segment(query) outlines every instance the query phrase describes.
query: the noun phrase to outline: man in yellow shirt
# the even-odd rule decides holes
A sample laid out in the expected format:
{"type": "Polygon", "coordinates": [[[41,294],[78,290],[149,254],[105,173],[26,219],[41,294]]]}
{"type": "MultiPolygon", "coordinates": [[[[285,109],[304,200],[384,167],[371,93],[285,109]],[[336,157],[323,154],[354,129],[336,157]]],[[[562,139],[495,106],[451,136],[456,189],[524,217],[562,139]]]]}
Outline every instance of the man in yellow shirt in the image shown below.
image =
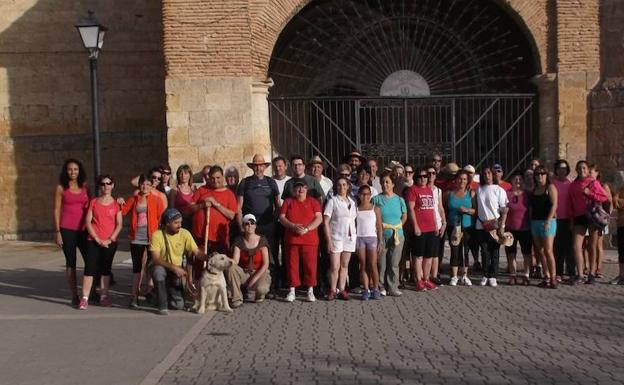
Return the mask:
{"type": "Polygon", "coordinates": [[[190,232],[182,228],[182,215],[178,210],[169,208],[163,213],[161,221],[161,228],[152,234],[149,248],[152,256],[152,276],[157,292],[160,315],[168,315],[168,307],[179,310],[184,309],[183,282],[185,278],[187,290],[192,290],[193,286],[192,279],[192,263],[187,263],[185,271],[183,264],[183,256],[198,258],[203,260],[207,257],[197,246],[190,232]]]}

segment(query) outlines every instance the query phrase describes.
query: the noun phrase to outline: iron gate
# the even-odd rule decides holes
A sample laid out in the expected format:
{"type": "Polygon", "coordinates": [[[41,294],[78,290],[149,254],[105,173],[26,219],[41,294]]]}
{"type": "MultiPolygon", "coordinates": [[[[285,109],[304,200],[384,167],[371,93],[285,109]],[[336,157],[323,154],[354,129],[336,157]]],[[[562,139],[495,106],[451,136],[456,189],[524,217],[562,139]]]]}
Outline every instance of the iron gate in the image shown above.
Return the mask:
{"type": "Polygon", "coordinates": [[[419,165],[427,161],[433,151],[441,153],[446,161],[454,161],[461,165],[471,164],[477,167],[487,164],[498,163],[503,165],[508,175],[515,170],[525,167],[536,151],[536,107],[535,96],[531,94],[504,94],[500,95],[469,95],[410,98],[391,98],[369,97],[269,98],[269,107],[271,136],[274,153],[286,156],[299,153],[308,159],[315,154],[321,156],[329,166],[328,173],[332,175],[343,156],[357,148],[367,157],[377,159],[383,167],[393,160],[419,165]]]}

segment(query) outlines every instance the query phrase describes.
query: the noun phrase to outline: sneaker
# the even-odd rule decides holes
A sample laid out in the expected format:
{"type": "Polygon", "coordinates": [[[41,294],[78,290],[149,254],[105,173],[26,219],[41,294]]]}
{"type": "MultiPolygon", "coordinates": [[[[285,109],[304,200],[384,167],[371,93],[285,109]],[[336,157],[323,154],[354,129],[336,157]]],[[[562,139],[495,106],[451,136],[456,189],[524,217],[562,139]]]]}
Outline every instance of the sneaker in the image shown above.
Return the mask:
{"type": "Polygon", "coordinates": [[[550,287],[550,283],[549,281],[545,279],[546,280],[542,280],[537,286],[541,288],[546,288],[550,287]]]}
{"type": "Polygon", "coordinates": [[[536,277],[534,278],[542,278],[543,276],[542,271],[542,267],[540,266],[536,266],[535,271],[535,273],[536,277]]]}
{"type": "Polygon", "coordinates": [[[380,300],[382,296],[380,290],[376,288],[374,289],[373,289],[371,297],[375,300],[380,300]]]}
{"type": "Polygon", "coordinates": [[[557,283],[561,283],[562,281],[562,277],[558,275],[555,277],[555,279],[557,283]]]}
{"type": "Polygon", "coordinates": [[[608,282],[612,285],[616,285],[624,283],[624,279],[619,276],[616,277],[610,281],[608,282]]]}
{"type": "Polygon", "coordinates": [[[256,303],[260,303],[264,302],[265,298],[265,295],[259,295],[255,300],[256,303]]]}
{"type": "Polygon", "coordinates": [[[396,289],[388,292],[388,294],[389,296],[398,297],[402,296],[403,294],[400,290],[396,289]]]}
{"type": "Polygon", "coordinates": [[[286,301],[289,302],[294,302],[296,297],[295,292],[294,290],[290,290],[287,295],[286,297],[286,301]]]}
{"type": "Polygon", "coordinates": [[[600,278],[599,279],[603,278],[603,275],[600,269],[597,269],[596,274],[596,278],[600,278]]]}
{"type": "Polygon", "coordinates": [[[364,290],[361,295],[361,299],[362,301],[366,301],[369,300],[370,296],[371,295],[369,290],[364,290]]]}
{"type": "Polygon", "coordinates": [[[480,282],[480,286],[486,286],[488,282],[488,278],[487,277],[483,277],[480,282]]]}
{"type": "Polygon", "coordinates": [[[80,303],[80,297],[77,295],[73,297],[71,301],[71,305],[74,307],[78,307],[80,303]]]}
{"type": "Polygon", "coordinates": [[[307,302],[315,302],[316,300],[316,298],[314,294],[313,289],[309,289],[307,293],[307,299],[306,297],[307,302]]]}
{"type": "Polygon", "coordinates": [[[417,283],[416,287],[416,291],[422,292],[427,290],[427,288],[425,282],[423,280],[419,280],[417,283]]]}
{"type": "Polygon", "coordinates": [[[137,297],[132,297],[132,298],[128,306],[129,308],[134,309],[138,309],[138,302],[137,297]]]}
{"type": "Polygon", "coordinates": [[[496,278],[489,278],[488,281],[489,286],[492,287],[497,287],[497,282],[496,278]]]}
{"type": "Polygon", "coordinates": [[[588,284],[594,284],[596,281],[595,276],[591,274],[590,273],[587,277],[587,279],[585,283],[588,284]]]}
{"type": "Polygon", "coordinates": [[[516,276],[512,276],[509,278],[508,285],[512,286],[517,284],[517,280],[516,276]]]}
{"type": "Polygon", "coordinates": [[[387,296],[387,292],[385,288],[382,286],[381,285],[379,289],[381,296],[387,296]]]}
{"type": "Polygon", "coordinates": [[[457,285],[459,281],[458,277],[455,276],[451,278],[449,284],[451,286],[457,286],[457,285]]]}
{"type": "Polygon", "coordinates": [[[350,299],[348,293],[347,289],[343,290],[338,293],[338,297],[343,300],[348,300],[350,299]]]}
{"type": "Polygon", "coordinates": [[[429,280],[427,281],[425,281],[424,284],[427,290],[436,290],[438,287],[435,283],[429,280]]]}
{"type": "Polygon", "coordinates": [[[432,282],[437,286],[441,286],[443,284],[442,279],[438,276],[434,278],[430,281],[432,282]]]}
{"type": "Polygon", "coordinates": [[[161,315],[165,316],[169,315],[168,309],[159,309],[158,314],[161,315]]]}
{"type": "Polygon", "coordinates": [[[472,286],[472,283],[470,279],[466,276],[462,277],[462,284],[466,286],[472,286]]]}
{"type": "Polygon", "coordinates": [[[352,289],[351,291],[355,294],[361,294],[365,291],[363,287],[362,286],[358,286],[358,287],[352,289]]]}
{"type": "Polygon", "coordinates": [[[100,306],[107,307],[111,307],[112,305],[112,301],[111,301],[109,296],[101,296],[99,303],[100,306]]]}
{"type": "Polygon", "coordinates": [[[88,307],[88,299],[83,297],[79,300],[78,310],[86,310],[88,307]]]}
{"type": "Polygon", "coordinates": [[[585,282],[583,277],[578,275],[571,279],[570,282],[572,285],[576,285],[583,284],[585,282]]]}
{"type": "Polygon", "coordinates": [[[242,306],[243,304],[243,300],[235,300],[234,302],[233,300],[230,306],[232,307],[230,308],[238,308],[242,306]]]}

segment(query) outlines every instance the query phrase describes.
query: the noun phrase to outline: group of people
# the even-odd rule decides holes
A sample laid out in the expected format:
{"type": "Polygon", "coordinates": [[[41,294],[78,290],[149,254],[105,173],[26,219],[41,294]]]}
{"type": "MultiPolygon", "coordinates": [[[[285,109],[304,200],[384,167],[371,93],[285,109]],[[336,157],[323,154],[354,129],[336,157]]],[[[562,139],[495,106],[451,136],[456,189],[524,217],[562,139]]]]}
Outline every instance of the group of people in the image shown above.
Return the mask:
{"type": "MultiPolygon", "coordinates": [[[[66,256],[66,274],[75,307],[86,310],[91,296],[103,306],[113,305],[108,294],[112,263],[125,216],[130,216],[128,231],[134,276],[129,307],[138,308],[140,295],[157,305],[163,315],[171,308],[182,309],[186,298],[197,295],[196,285],[212,252],[229,255],[234,264],[225,272],[232,307],[237,308],[246,300],[260,302],[285,290],[285,301],[296,301],[298,288],[303,288],[306,301],[314,302],[319,295],[330,301],[336,298],[348,300],[354,292],[364,300],[400,295],[408,285],[419,291],[434,291],[442,282],[441,273],[446,241],[450,248],[450,286],[472,285],[469,272],[470,253],[474,260],[473,269],[482,272],[481,285],[497,286],[500,249],[505,246],[509,272],[509,285],[530,284],[530,278],[539,278],[541,287],[556,288],[566,274],[571,284],[592,283],[601,277],[602,243],[611,210],[618,209],[618,230],[624,226],[624,188],[612,195],[608,186],[600,182],[599,168],[584,161],[577,162],[575,180],[570,179],[571,168],[565,160],[557,160],[552,171],[534,159],[527,170],[513,172],[506,182],[502,165],[485,166],[478,171],[470,164],[462,168],[452,161],[444,166],[441,154],[433,154],[429,165],[417,167],[393,161],[380,172],[377,162],[353,150],[337,168],[337,176],[332,180],[325,175],[325,163],[316,155],[307,164],[302,156],[276,157],[270,163],[258,154],[247,165],[253,173],[240,181],[237,168],[222,169],[219,165],[205,166],[200,173],[202,183],[194,183],[194,175],[188,164],[178,167],[174,180],[170,166],[156,167],[130,181],[136,190],[126,199],[113,197],[115,182],[111,175],[97,175],[98,194],[91,197],[82,163],[74,158],[64,162],[55,196],[56,241],[66,256]],[[76,276],[77,249],[82,253],[85,264],[80,294],[76,276]],[[518,245],[523,258],[521,271],[515,263],[518,245]],[[94,293],[95,280],[99,281],[100,293],[94,293]],[[264,174],[272,166],[272,178],[264,174]]],[[[624,284],[624,241],[618,241],[620,272],[612,283],[624,284]]]]}

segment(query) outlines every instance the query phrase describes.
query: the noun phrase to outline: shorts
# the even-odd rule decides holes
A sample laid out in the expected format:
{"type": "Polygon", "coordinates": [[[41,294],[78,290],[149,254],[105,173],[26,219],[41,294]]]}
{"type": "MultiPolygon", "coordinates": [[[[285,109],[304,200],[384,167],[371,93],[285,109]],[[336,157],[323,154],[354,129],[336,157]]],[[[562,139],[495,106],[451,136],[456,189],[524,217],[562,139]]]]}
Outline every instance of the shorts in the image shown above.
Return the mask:
{"type": "Polygon", "coordinates": [[[548,220],[550,224],[548,232],[544,227],[547,220],[531,220],[531,234],[535,237],[539,237],[543,238],[548,237],[554,237],[556,233],[557,226],[556,219],[552,218],[548,220]]]}
{"type": "Polygon", "coordinates": [[[427,232],[422,234],[419,236],[414,236],[413,240],[412,249],[412,255],[416,257],[432,258],[437,256],[439,242],[440,238],[436,236],[434,232],[427,232]]]}
{"type": "Polygon", "coordinates": [[[356,242],[355,238],[335,239],[332,238],[332,244],[333,246],[332,253],[353,252],[355,252],[356,242]]]}
{"type": "Polygon", "coordinates": [[[373,236],[368,236],[362,237],[358,236],[356,240],[356,248],[359,249],[364,248],[368,250],[374,250],[376,249],[378,245],[378,241],[377,237],[373,236]]]}
{"type": "Polygon", "coordinates": [[[521,253],[524,255],[529,255],[532,251],[532,243],[531,232],[528,230],[510,230],[514,238],[514,243],[509,247],[505,247],[506,254],[513,254],[517,252],[517,248],[518,242],[520,245],[521,253]]]}
{"type": "Polygon", "coordinates": [[[589,227],[589,222],[588,218],[584,215],[582,215],[574,217],[573,221],[573,225],[575,226],[582,227],[585,229],[588,229],[589,227]]]}

